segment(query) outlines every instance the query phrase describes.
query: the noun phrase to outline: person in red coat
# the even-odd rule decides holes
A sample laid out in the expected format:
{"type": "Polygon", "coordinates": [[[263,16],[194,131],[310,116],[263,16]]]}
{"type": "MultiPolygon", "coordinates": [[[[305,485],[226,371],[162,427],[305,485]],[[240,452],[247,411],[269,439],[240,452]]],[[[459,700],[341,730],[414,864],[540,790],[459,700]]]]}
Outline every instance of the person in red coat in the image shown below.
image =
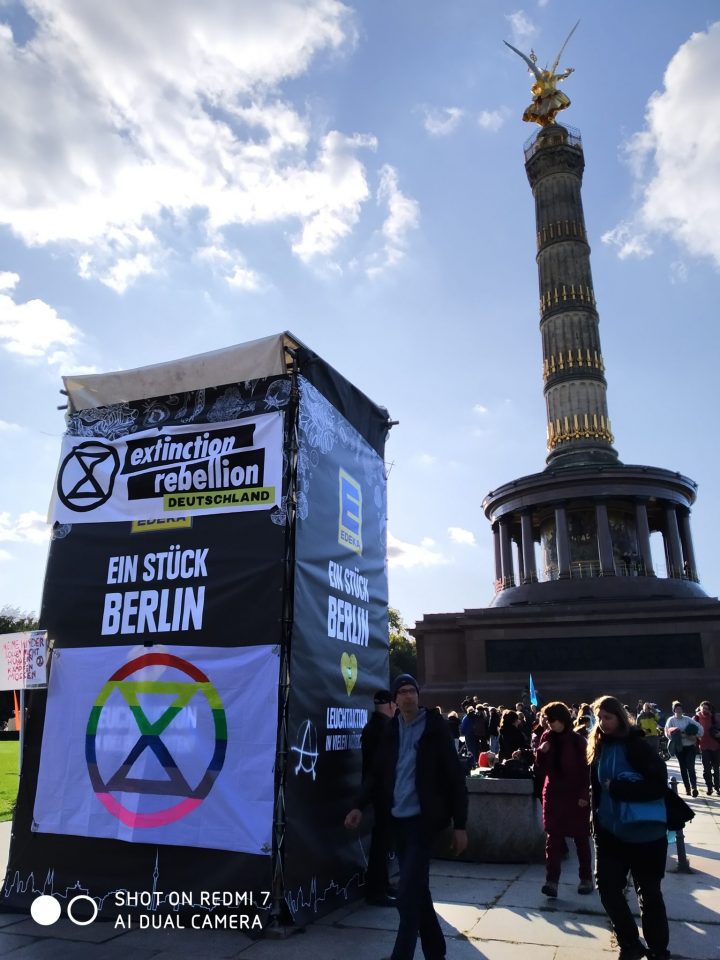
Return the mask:
{"type": "Polygon", "coordinates": [[[542,782],[543,823],[546,834],[545,860],[546,864],[546,881],[541,892],[548,897],[557,897],[563,855],[566,848],[565,837],[574,838],[579,862],[579,894],[590,894],[593,889],[590,837],[590,780],[585,738],[573,731],[573,721],[568,707],[562,702],[553,702],[544,706],[542,712],[548,727],[541,737],[535,753],[536,773],[542,782]]]}

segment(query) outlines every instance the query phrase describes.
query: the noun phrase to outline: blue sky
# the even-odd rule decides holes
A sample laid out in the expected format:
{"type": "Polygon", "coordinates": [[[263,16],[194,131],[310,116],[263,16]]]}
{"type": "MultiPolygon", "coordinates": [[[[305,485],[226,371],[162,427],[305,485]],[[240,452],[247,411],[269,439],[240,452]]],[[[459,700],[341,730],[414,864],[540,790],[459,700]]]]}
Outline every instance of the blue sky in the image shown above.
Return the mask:
{"type": "Polygon", "coordinates": [[[523,167],[522,143],[536,130],[520,119],[530,99],[528,71],[502,40],[551,63],[571,26],[581,18],[561,63],[576,69],[563,88],[573,102],[561,118],[582,132],[586,163],[583,195],[616,447],[622,460],[678,470],[700,483],[692,525],[701,579],[709,596],[720,592],[717,429],[720,178],[720,10],[713,0],[681,4],[667,0],[534,0],[521,5],[501,0],[370,0],[355,4],[326,0],[128,0],[118,5],[92,0],[0,0],[0,155],[4,180],[0,196],[0,603],[38,610],[47,550],[45,517],[63,433],[61,374],[128,368],[210,350],[289,329],[400,420],[388,441],[390,599],[409,623],[427,613],[486,606],[493,596],[492,534],[480,506],[485,494],[502,483],[543,468],[546,454],[533,204],[523,167]]]}

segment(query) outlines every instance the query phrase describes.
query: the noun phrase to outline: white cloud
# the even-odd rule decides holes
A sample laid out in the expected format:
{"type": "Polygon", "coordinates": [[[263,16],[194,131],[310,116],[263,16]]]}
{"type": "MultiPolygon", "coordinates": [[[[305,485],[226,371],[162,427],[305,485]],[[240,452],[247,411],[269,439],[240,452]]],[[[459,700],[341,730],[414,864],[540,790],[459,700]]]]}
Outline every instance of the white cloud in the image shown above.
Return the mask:
{"type": "Polygon", "coordinates": [[[264,288],[264,284],[259,274],[247,266],[247,262],[243,255],[236,251],[231,252],[224,248],[220,239],[213,243],[200,249],[197,254],[198,259],[203,260],[211,264],[216,273],[223,277],[228,284],[234,288],[252,292],[256,292],[264,288]]]}
{"type": "Polygon", "coordinates": [[[7,550],[0,549],[0,562],[6,562],[12,560],[12,556],[7,550]]]}
{"type": "Polygon", "coordinates": [[[457,527],[448,527],[448,533],[451,540],[456,543],[465,545],[474,546],[476,545],[476,541],[475,536],[472,531],[457,527]]]}
{"type": "MultiPolygon", "coordinates": [[[[29,245],[60,244],[77,256],[79,271],[121,292],[136,279],[160,268],[178,226],[191,219],[213,244],[228,225],[284,224],[294,253],[305,262],[330,254],[352,230],[370,193],[365,168],[356,153],[376,145],[373,137],[329,130],[317,142],[312,136],[313,120],[282,100],[282,83],[303,74],[322,53],[334,55],[356,42],[352,11],[339,0],[209,0],[200,5],[193,0],[127,0],[122,4],[99,4],[84,0],[34,0],[29,8],[38,28],[24,47],[16,45],[9,30],[0,31],[0,88],[14,92],[0,101],[0,155],[3,171],[0,219],[29,245]]],[[[227,280],[246,289],[256,283],[252,270],[241,263],[227,280]]]]}
{"type": "Polygon", "coordinates": [[[361,204],[370,196],[364,168],[354,155],[357,148],[376,148],[376,138],[363,135],[348,137],[334,131],[324,136],[315,170],[306,171],[284,184],[278,182],[278,188],[286,193],[285,200],[288,208],[296,208],[304,223],[299,236],[292,245],[293,252],[306,262],[318,255],[326,255],[332,252],[340,240],[347,236],[359,218],[361,204]]]}
{"type": "Polygon", "coordinates": [[[653,253],[646,234],[642,232],[637,232],[637,226],[628,221],[623,221],[614,228],[602,234],[601,239],[604,244],[617,246],[619,259],[626,259],[632,257],[643,259],[650,257],[653,253]]]}
{"type": "Polygon", "coordinates": [[[430,466],[434,465],[437,461],[437,456],[430,454],[426,452],[423,452],[415,456],[416,463],[417,462],[422,466],[430,466]]]}
{"type": "Polygon", "coordinates": [[[23,429],[17,424],[2,420],[0,420],[0,433],[15,433],[19,432],[23,429]]]}
{"type": "Polygon", "coordinates": [[[43,543],[49,539],[50,528],[44,516],[34,511],[20,514],[17,520],[13,521],[10,514],[6,512],[0,513],[0,542],[18,542],[43,543]]]}
{"type": "Polygon", "coordinates": [[[460,108],[456,107],[447,107],[439,108],[423,107],[423,124],[426,131],[433,136],[446,136],[455,130],[464,115],[464,111],[460,108]]]}
{"type": "Polygon", "coordinates": [[[496,132],[504,125],[507,115],[506,110],[500,109],[501,110],[483,111],[477,116],[478,123],[481,128],[490,132],[496,132]]]}
{"type": "Polygon", "coordinates": [[[395,537],[388,530],[387,542],[388,563],[390,567],[406,568],[421,567],[430,567],[447,564],[448,560],[443,554],[433,549],[435,542],[430,538],[425,538],[418,544],[413,544],[401,541],[395,537]]]}
{"type": "Polygon", "coordinates": [[[10,353],[33,359],[44,357],[48,363],[59,363],[71,357],[68,348],[78,341],[79,331],[72,324],[60,317],[54,309],[42,300],[35,299],[19,303],[11,296],[20,279],[16,273],[0,273],[0,345],[10,353]]]}
{"type": "Polygon", "coordinates": [[[379,203],[383,203],[387,208],[387,215],[380,232],[383,242],[382,250],[376,253],[371,259],[371,263],[366,272],[371,277],[378,275],[388,268],[395,265],[406,256],[407,234],[419,224],[419,206],[416,200],[403,194],[398,185],[397,171],[391,166],[386,164],[381,169],[377,198],[379,203]]]}
{"type": "Polygon", "coordinates": [[[687,282],[688,277],[688,270],[686,264],[682,261],[675,261],[670,264],[671,283],[675,284],[687,282]]]}
{"type": "MultiPolygon", "coordinates": [[[[634,234],[664,234],[679,242],[685,252],[698,257],[709,257],[720,266],[720,179],[718,175],[718,157],[720,153],[720,126],[717,121],[720,110],[720,90],[716,82],[716,65],[720,56],[720,22],[716,22],[705,32],[694,33],[678,50],[670,61],[664,76],[664,89],[651,97],[646,108],[646,127],[630,139],[626,147],[627,158],[638,181],[641,201],[630,232],[634,234]]],[[[620,256],[638,252],[632,244],[620,243],[620,256]]],[[[644,239],[639,242],[640,255],[649,255],[649,245],[644,239]]]]}
{"type": "Polygon", "coordinates": [[[526,44],[537,32],[537,28],[523,10],[519,10],[504,17],[510,24],[515,45],[520,46],[526,44]]]}
{"type": "Polygon", "coordinates": [[[473,412],[479,415],[485,415],[489,413],[489,408],[483,405],[478,403],[473,406],[473,412]]]}
{"type": "Polygon", "coordinates": [[[0,273],[0,292],[11,291],[15,289],[20,278],[18,274],[10,272],[4,271],[0,273]]]}

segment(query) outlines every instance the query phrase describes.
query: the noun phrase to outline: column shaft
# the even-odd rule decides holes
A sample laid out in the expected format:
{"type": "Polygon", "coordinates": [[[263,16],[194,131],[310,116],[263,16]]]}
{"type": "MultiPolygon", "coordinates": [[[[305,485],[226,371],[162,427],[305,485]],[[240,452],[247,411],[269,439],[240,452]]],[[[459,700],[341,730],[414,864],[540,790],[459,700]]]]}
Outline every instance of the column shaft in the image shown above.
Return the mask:
{"type": "Polygon", "coordinates": [[[517,547],[518,567],[518,583],[521,584],[525,582],[524,557],[523,555],[521,542],[519,540],[515,542],[517,547]]]}
{"type": "Polygon", "coordinates": [[[635,508],[637,533],[645,574],[647,576],[655,576],[652,558],[649,527],[646,502],[638,502],[635,508]]]}
{"type": "Polygon", "coordinates": [[[503,587],[515,586],[513,564],[512,549],[512,545],[508,523],[503,520],[499,521],[500,533],[500,545],[503,587]]]}
{"type": "Polygon", "coordinates": [[[613,547],[608,515],[607,507],[605,503],[596,503],[596,521],[599,559],[601,572],[602,576],[610,576],[615,574],[613,547]]]}
{"type": "Polygon", "coordinates": [[[566,510],[564,506],[556,506],[555,511],[556,541],[557,548],[558,570],[558,575],[560,579],[566,579],[570,577],[570,544],[568,530],[566,510]]]}
{"type": "Polygon", "coordinates": [[[500,530],[499,523],[495,523],[493,527],[494,550],[495,564],[495,586],[496,590],[502,586],[502,564],[500,540],[500,530]]]}
{"type": "Polygon", "coordinates": [[[532,527],[532,517],[530,513],[523,513],[521,517],[522,549],[522,553],[524,564],[524,577],[523,582],[528,583],[537,582],[537,574],[532,527]]]}
{"type": "Polygon", "coordinates": [[[689,513],[681,512],[679,519],[679,530],[684,559],[684,571],[688,578],[695,581],[699,581],[690,525],[690,518],[689,513]]]}
{"type": "Polygon", "coordinates": [[[665,508],[666,528],[666,550],[669,563],[668,576],[676,578],[680,578],[683,574],[683,566],[682,549],[679,532],[676,510],[675,506],[669,506],[665,508]]]}

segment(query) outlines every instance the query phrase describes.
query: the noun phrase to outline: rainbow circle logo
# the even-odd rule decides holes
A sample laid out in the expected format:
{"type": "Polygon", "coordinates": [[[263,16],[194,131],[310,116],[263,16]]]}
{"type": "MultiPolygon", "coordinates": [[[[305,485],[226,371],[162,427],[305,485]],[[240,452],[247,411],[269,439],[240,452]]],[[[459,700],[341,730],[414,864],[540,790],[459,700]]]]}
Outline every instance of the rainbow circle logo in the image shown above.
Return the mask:
{"type": "Polygon", "coordinates": [[[227,720],[219,694],[206,675],[190,662],[174,655],[162,653],[149,653],[132,660],[116,671],[104,685],[91,710],[86,731],[86,760],[91,783],[97,797],[107,810],[124,824],[134,828],[161,827],[180,820],[199,806],[208,795],[224,764],[227,746],[227,720]],[[214,748],[209,764],[195,787],[191,785],[181,771],[161,735],[197,694],[203,695],[211,712],[214,729],[214,748]],[[98,726],[109,699],[115,692],[121,695],[137,725],[139,736],[129,753],[111,776],[104,778],[98,766],[97,753],[98,726]],[[111,794],[119,793],[141,797],[181,797],[178,803],[160,809],[143,812],[128,809],[111,794]],[[161,779],[131,777],[131,768],[148,749],[162,766],[165,776],[161,779]],[[158,680],[132,679],[133,674],[152,666],[172,668],[187,676],[188,680],[158,680]],[[149,719],[137,698],[141,695],[161,695],[172,698],[169,705],[154,721],[149,719]]]}

